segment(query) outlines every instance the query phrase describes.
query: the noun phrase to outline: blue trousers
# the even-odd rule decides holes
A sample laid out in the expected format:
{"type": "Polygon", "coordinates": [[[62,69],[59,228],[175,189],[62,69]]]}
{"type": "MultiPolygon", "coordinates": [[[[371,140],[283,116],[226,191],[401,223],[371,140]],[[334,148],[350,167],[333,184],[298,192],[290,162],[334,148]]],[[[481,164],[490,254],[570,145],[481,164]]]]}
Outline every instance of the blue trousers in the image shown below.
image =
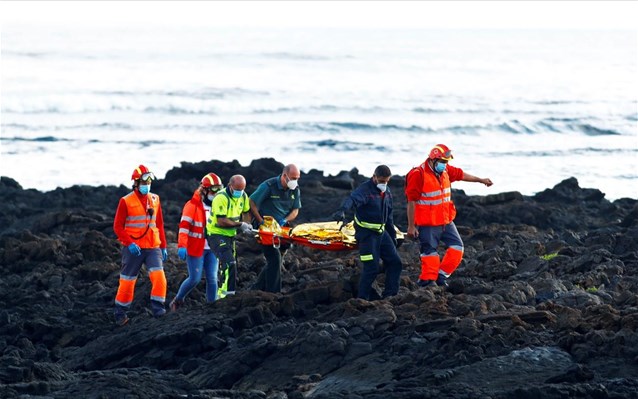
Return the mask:
{"type": "Polygon", "coordinates": [[[189,274],[188,278],[183,281],[176,296],[176,300],[183,300],[201,280],[203,271],[205,273],[206,281],[206,298],[207,302],[212,302],[217,299],[218,279],[218,260],[210,249],[206,249],[201,257],[197,257],[187,256],[186,260],[189,274]]]}
{"type": "Polygon", "coordinates": [[[451,247],[463,251],[463,242],[453,221],[447,225],[437,226],[418,226],[420,249],[421,254],[426,255],[436,253],[439,242],[443,242],[446,247],[451,247]]]}
{"type": "Polygon", "coordinates": [[[400,275],[402,271],[402,263],[392,239],[389,234],[385,231],[381,234],[362,228],[357,228],[355,236],[359,249],[360,259],[363,266],[359,284],[359,293],[357,297],[368,300],[370,295],[372,284],[376,278],[380,271],[380,260],[382,260],[385,267],[385,287],[382,295],[385,297],[397,295],[399,288],[400,275]]]}

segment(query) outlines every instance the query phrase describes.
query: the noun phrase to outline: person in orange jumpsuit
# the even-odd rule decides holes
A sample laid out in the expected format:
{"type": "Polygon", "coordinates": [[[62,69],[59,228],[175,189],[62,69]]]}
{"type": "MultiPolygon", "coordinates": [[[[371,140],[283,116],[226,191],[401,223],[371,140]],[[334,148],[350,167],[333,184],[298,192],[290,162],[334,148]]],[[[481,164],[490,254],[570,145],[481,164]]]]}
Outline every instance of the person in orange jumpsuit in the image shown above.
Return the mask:
{"type": "Polygon", "coordinates": [[[122,251],[122,263],[118,290],[116,295],[114,312],[116,324],[123,325],[129,321],[127,314],[134,297],[135,284],[142,265],[146,266],[152,286],[150,297],[152,314],[156,317],[163,316],[166,312],[164,304],[166,296],[167,286],[163,265],[168,256],[160,198],[158,195],[150,192],[151,182],[155,177],[146,166],[140,165],[132,173],[133,191],[120,199],[114,220],[113,229],[119,241],[123,246],[122,251]]]}
{"type": "Polygon", "coordinates": [[[453,158],[451,150],[445,144],[438,144],[431,149],[427,159],[419,166],[414,168],[407,174],[405,191],[407,202],[408,237],[419,239],[421,271],[418,281],[418,285],[424,287],[437,285],[447,287],[447,278],[454,272],[461,262],[463,254],[463,242],[453,221],[456,215],[456,209],[451,197],[451,183],[455,181],[462,181],[483,183],[488,187],[493,184],[490,178],[481,178],[468,174],[461,169],[448,164],[453,158]],[[441,260],[437,250],[440,241],[446,246],[445,254],[441,260]]]}

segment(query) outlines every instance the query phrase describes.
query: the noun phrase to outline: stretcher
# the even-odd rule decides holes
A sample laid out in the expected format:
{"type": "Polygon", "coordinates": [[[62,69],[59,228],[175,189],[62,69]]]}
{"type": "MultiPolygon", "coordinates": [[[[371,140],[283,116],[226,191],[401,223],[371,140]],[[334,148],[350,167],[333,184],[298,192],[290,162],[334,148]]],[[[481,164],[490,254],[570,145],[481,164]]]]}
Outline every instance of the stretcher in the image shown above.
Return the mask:
{"type": "MultiPolygon", "coordinates": [[[[298,225],[292,228],[284,226],[280,226],[273,218],[266,216],[263,223],[258,230],[254,230],[257,234],[257,240],[263,245],[271,245],[277,248],[282,244],[295,244],[321,250],[334,251],[344,251],[357,249],[357,245],[355,237],[355,231],[353,222],[345,224],[342,222],[326,222],[306,223],[298,225]]],[[[403,240],[404,234],[397,229],[397,240],[403,240]]]]}

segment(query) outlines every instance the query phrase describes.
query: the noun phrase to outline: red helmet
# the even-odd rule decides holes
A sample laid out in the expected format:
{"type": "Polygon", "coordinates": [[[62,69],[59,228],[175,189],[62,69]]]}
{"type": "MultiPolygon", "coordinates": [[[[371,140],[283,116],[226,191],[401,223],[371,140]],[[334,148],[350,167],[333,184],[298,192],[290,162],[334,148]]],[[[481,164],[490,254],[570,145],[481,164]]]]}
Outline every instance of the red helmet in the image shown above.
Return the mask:
{"type": "Polygon", "coordinates": [[[145,181],[150,180],[154,180],[155,178],[154,174],[145,166],[143,165],[139,165],[133,172],[131,179],[134,180],[143,180],[145,181]]]}
{"type": "Polygon", "coordinates": [[[201,180],[201,185],[206,188],[213,186],[222,186],[222,182],[220,178],[214,173],[208,173],[208,174],[204,176],[201,180]]]}
{"type": "Polygon", "coordinates": [[[442,144],[438,144],[432,148],[429,154],[429,159],[441,159],[447,161],[453,159],[452,152],[446,145],[442,144]]]}

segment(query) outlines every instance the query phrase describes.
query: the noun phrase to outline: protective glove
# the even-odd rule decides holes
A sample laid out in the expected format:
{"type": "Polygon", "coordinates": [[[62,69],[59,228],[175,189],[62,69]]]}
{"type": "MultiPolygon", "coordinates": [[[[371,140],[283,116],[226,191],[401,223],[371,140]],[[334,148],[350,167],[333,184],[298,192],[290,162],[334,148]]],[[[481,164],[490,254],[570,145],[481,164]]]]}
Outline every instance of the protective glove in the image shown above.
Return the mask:
{"type": "Polygon", "coordinates": [[[162,248],[161,250],[162,256],[163,263],[164,262],[166,262],[168,258],[168,253],[166,248],[162,248]]]}
{"type": "Polygon", "coordinates": [[[133,243],[128,246],[128,248],[129,252],[133,255],[136,256],[140,256],[141,254],[141,250],[138,244],[134,243],[133,243]]]}
{"type": "Polygon", "coordinates": [[[341,222],[343,222],[345,219],[345,213],[343,210],[339,210],[335,212],[334,212],[331,217],[334,221],[341,222]]]}
{"type": "Polygon", "coordinates": [[[182,247],[181,247],[179,248],[178,249],[178,256],[181,260],[185,260],[187,255],[187,251],[186,248],[182,247]]]}
{"type": "Polygon", "coordinates": [[[279,225],[283,227],[283,226],[287,224],[287,222],[285,218],[283,218],[279,220],[278,223],[279,225]]]}
{"type": "Polygon", "coordinates": [[[252,231],[252,227],[249,223],[243,222],[242,223],[238,228],[239,231],[243,233],[247,233],[252,231]]]}

